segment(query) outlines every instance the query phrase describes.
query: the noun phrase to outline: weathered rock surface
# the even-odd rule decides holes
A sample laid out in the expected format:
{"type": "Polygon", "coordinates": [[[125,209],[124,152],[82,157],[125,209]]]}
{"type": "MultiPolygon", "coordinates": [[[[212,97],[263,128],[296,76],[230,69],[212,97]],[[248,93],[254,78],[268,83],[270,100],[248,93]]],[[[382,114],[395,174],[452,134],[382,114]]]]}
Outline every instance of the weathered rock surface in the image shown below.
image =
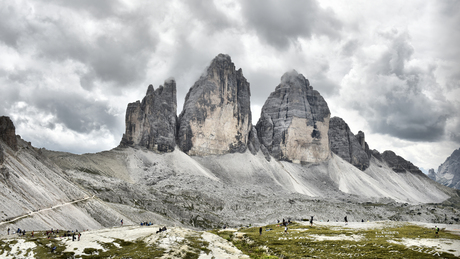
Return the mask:
{"type": "Polygon", "coordinates": [[[159,86],[155,91],[152,85],[149,85],[146,95],[143,100],[128,104],[125,120],[126,124],[126,131],[120,143],[120,147],[137,146],[145,147],[148,149],[163,152],[170,152],[174,150],[175,146],[175,142],[177,118],[176,83],[172,78],[164,82],[164,86],[159,86]]]}
{"type": "Polygon", "coordinates": [[[439,167],[436,176],[436,181],[446,186],[457,189],[460,189],[460,148],[452,153],[439,167]]]}
{"type": "Polygon", "coordinates": [[[228,55],[219,54],[211,63],[206,72],[191,88],[186,96],[184,107],[179,117],[179,122],[177,142],[181,150],[190,155],[204,156],[208,155],[232,153],[237,152],[244,152],[247,148],[248,139],[251,128],[250,91],[249,83],[244,77],[241,69],[235,71],[235,66],[228,55]]]}
{"type": "Polygon", "coordinates": [[[4,160],[3,148],[0,143],[0,165],[3,164],[4,160]]]}
{"type": "Polygon", "coordinates": [[[342,119],[338,117],[334,117],[330,119],[328,136],[329,136],[331,151],[333,152],[359,169],[363,171],[369,167],[370,154],[369,149],[365,141],[364,133],[361,131],[355,136],[351,131],[347,123],[342,119]],[[365,151],[367,146],[367,152],[365,151]]]}
{"type": "Polygon", "coordinates": [[[384,151],[382,154],[382,158],[393,171],[397,173],[403,173],[407,171],[411,173],[420,175],[425,176],[426,176],[421,170],[410,162],[401,157],[397,155],[392,151],[384,151]]]}
{"type": "Polygon", "coordinates": [[[1,116],[0,119],[0,139],[11,148],[14,150],[17,150],[17,141],[15,131],[15,127],[13,123],[9,117],[5,116],[1,116]]]}
{"type": "Polygon", "coordinates": [[[307,162],[319,162],[327,160],[330,156],[330,152],[328,135],[330,112],[326,102],[320,94],[310,86],[309,81],[302,75],[294,70],[283,75],[280,83],[270,95],[262,109],[261,116],[256,126],[261,144],[267,148],[271,155],[277,159],[282,160],[291,161],[296,163],[307,162]]]}

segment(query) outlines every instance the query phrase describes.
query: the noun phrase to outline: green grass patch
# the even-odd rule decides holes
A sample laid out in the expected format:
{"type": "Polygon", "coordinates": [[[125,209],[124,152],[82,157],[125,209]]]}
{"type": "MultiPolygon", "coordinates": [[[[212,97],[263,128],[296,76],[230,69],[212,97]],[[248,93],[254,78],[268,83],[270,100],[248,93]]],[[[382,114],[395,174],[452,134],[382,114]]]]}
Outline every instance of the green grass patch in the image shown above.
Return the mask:
{"type": "MultiPolygon", "coordinates": [[[[262,235],[259,235],[259,227],[248,228],[239,230],[244,234],[244,238],[229,231],[210,231],[230,241],[239,249],[252,258],[431,258],[435,257],[450,258],[457,258],[453,254],[440,252],[433,248],[425,247],[409,247],[389,241],[400,242],[404,239],[435,239],[434,230],[406,223],[397,225],[389,224],[380,228],[366,230],[332,226],[316,225],[312,227],[294,223],[288,226],[288,234],[284,234],[284,227],[279,227],[275,225],[270,225],[263,227],[262,235]],[[268,231],[265,229],[273,229],[268,231]]],[[[460,240],[460,236],[455,235],[448,232],[440,231],[440,238],[460,240]]]]}

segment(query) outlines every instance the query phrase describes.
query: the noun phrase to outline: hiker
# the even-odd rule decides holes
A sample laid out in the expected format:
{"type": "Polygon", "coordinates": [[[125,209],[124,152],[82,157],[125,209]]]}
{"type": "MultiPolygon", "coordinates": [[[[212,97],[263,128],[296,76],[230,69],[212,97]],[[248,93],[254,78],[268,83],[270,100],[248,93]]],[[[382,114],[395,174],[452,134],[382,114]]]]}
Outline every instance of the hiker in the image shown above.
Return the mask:
{"type": "Polygon", "coordinates": [[[73,233],[72,237],[72,241],[75,241],[76,237],[75,239],[75,233],[73,233]]]}
{"type": "Polygon", "coordinates": [[[344,217],[345,225],[349,224],[348,223],[347,216],[344,217]]]}
{"type": "Polygon", "coordinates": [[[56,249],[56,246],[54,246],[51,250],[52,253],[54,253],[56,249]]]}
{"type": "Polygon", "coordinates": [[[23,232],[23,236],[25,236],[26,231],[24,229],[23,232]]]}
{"type": "Polygon", "coordinates": [[[315,216],[311,216],[310,223],[312,228],[313,224],[313,217],[315,216]]]}
{"type": "Polygon", "coordinates": [[[288,228],[289,227],[285,226],[284,234],[287,234],[288,228]]]}
{"type": "Polygon", "coordinates": [[[34,231],[31,232],[31,237],[34,237],[34,231]]]}
{"type": "Polygon", "coordinates": [[[435,237],[439,237],[439,227],[435,226],[435,237]]]}
{"type": "Polygon", "coordinates": [[[259,235],[263,234],[262,233],[262,227],[260,227],[259,230],[259,235]]]}
{"type": "Polygon", "coordinates": [[[80,241],[81,233],[78,233],[78,241],[80,241]]]}
{"type": "Polygon", "coordinates": [[[10,228],[7,229],[8,235],[10,234],[10,228]]]}
{"type": "Polygon", "coordinates": [[[121,226],[123,226],[123,219],[121,219],[121,226]]]}

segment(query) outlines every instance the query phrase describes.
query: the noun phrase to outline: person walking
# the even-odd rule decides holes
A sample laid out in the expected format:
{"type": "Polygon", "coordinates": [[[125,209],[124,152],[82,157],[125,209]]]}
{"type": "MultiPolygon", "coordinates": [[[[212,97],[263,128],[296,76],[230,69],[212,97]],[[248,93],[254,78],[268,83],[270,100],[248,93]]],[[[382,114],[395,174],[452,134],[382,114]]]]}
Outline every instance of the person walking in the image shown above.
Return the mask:
{"type": "Polygon", "coordinates": [[[260,227],[259,230],[259,235],[263,234],[262,233],[262,227],[260,227]]]}
{"type": "Polygon", "coordinates": [[[78,241],[80,241],[81,233],[78,233],[78,241]]]}
{"type": "Polygon", "coordinates": [[[10,234],[10,228],[7,229],[8,235],[10,234]]]}
{"type": "Polygon", "coordinates": [[[435,226],[435,237],[439,237],[439,227],[435,226]]]}
{"type": "Polygon", "coordinates": [[[121,219],[121,226],[123,226],[123,219],[121,219]]]}
{"type": "Polygon", "coordinates": [[[315,216],[311,216],[310,223],[312,228],[313,224],[313,217],[315,216]]]}
{"type": "Polygon", "coordinates": [[[346,215],[344,218],[345,224],[346,226],[348,224],[348,220],[346,215]]]}

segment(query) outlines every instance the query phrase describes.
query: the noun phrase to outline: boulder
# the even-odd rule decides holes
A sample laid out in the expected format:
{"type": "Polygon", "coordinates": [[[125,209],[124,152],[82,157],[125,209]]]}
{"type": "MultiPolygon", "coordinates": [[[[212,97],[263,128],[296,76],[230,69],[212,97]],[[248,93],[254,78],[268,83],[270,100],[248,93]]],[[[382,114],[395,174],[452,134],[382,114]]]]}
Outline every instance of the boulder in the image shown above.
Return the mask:
{"type": "Polygon", "coordinates": [[[248,140],[251,128],[250,91],[249,84],[243,75],[242,70],[235,70],[235,66],[228,55],[220,54],[214,58],[204,74],[200,78],[190,89],[186,96],[184,106],[178,120],[179,124],[177,138],[177,142],[180,149],[189,155],[201,156],[222,154],[238,152],[244,152],[247,148],[248,140]]]}
{"type": "Polygon", "coordinates": [[[169,79],[164,82],[164,86],[159,86],[155,91],[152,85],[148,86],[146,95],[143,100],[128,104],[125,120],[126,124],[126,130],[120,143],[120,147],[137,146],[147,147],[147,149],[162,152],[170,152],[175,150],[175,142],[177,118],[176,84],[174,79],[169,79]]]}
{"type": "Polygon", "coordinates": [[[365,137],[363,132],[361,131],[355,136],[351,131],[347,123],[342,119],[338,117],[334,117],[330,119],[328,136],[330,141],[331,152],[333,152],[359,169],[363,171],[369,167],[370,155],[371,153],[365,141],[365,137]]]}
{"type": "Polygon", "coordinates": [[[310,85],[308,80],[302,75],[293,70],[284,74],[281,79],[281,82],[270,95],[264,105],[261,112],[261,116],[256,126],[260,142],[268,151],[272,157],[280,160],[291,161],[295,163],[309,162],[321,162],[330,158],[330,152],[328,135],[330,112],[326,102],[320,94],[310,85]]]}

